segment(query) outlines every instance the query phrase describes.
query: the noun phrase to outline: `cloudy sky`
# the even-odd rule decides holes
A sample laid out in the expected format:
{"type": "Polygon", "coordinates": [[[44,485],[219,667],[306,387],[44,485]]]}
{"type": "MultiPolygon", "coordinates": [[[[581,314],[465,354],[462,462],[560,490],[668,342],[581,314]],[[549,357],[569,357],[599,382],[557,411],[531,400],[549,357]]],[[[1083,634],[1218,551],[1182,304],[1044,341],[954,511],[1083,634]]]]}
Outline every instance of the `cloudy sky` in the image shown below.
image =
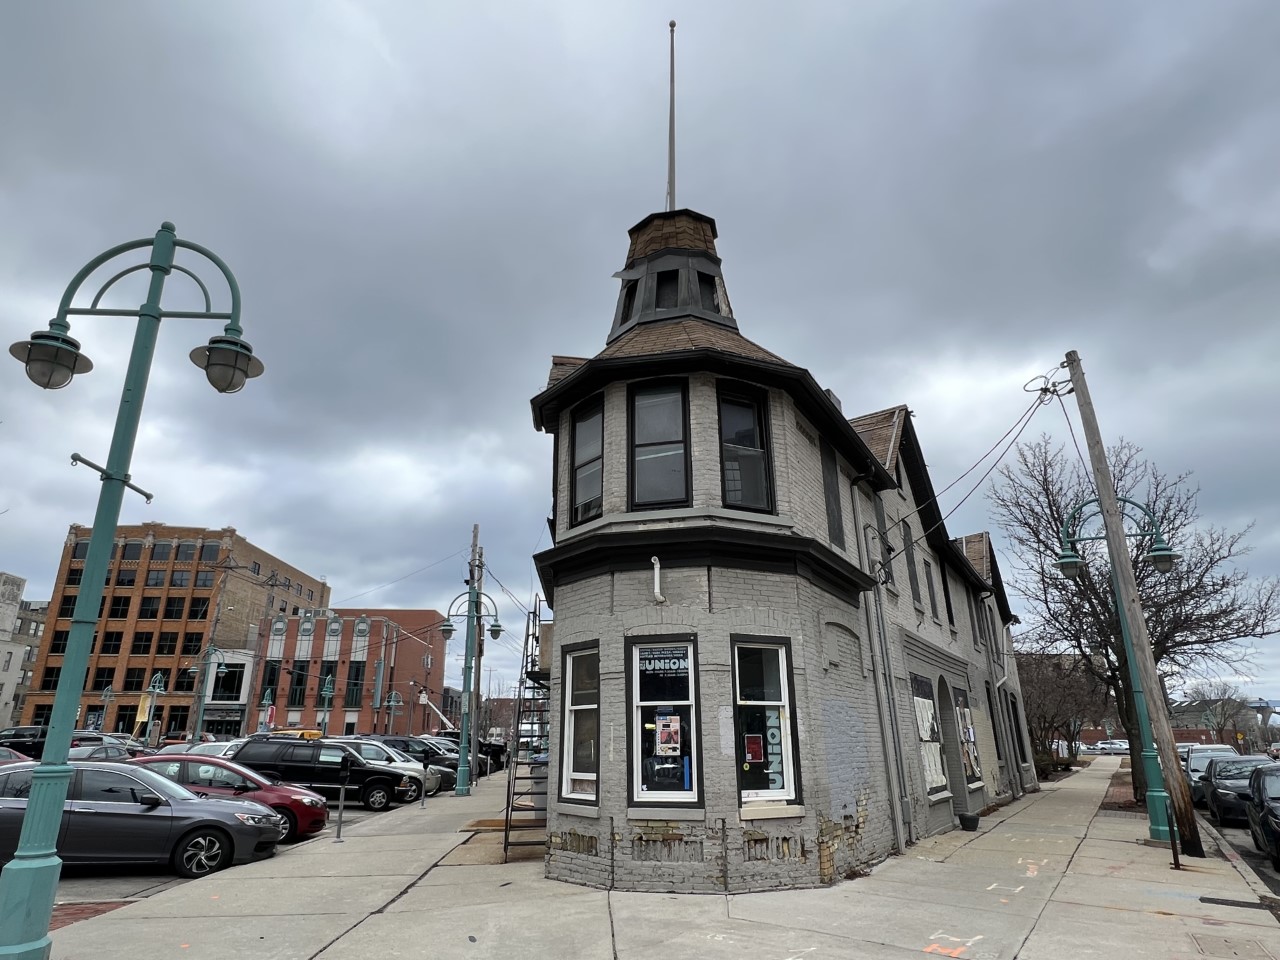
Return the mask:
{"type": "MultiPolygon", "coordinates": [[[[208,321],[168,320],[162,329],[132,474],[157,500],[127,496],[121,521],[226,526],[331,583],[336,604],[443,608],[461,589],[472,523],[479,523],[491,572],[526,606],[537,587],[529,555],[547,545],[551,441],[532,430],[528,399],[544,385],[551,353],[596,354],[610,327],[629,226],[664,204],[668,18],[679,20],[679,202],[717,218],[727,283],[743,334],[801,365],[840,396],[849,415],[907,402],[940,489],[990,447],[1029,402],[1022,383],[1079,350],[1108,440],[1131,438],[1168,472],[1193,471],[1206,521],[1236,527],[1255,521],[1251,573],[1280,573],[1275,357],[1280,356],[1279,9],[1266,0],[1215,3],[815,2],[783,6],[739,0],[452,4],[396,0],[106,4],[64,1],[0,9],[0,332],[10,343],[45,325],[71,275],[101,249],[152,233],[163,219],[227,260],[243,287],[245,334],[268,369],[237,396],[217,396],[185,355],[216,331],[208,321]]],[[[97,369],[61,392],[39,392],[7,356],[0,370],[0,568],[28,578],[30,598],[48,597],[67,524],[91,522],[99,483],[68,454],[104,460],[132,329],[127,319],[80,320],[72,327],[97,369]]],[[[1280,644],[1263,644],[1253,692],[1280,699],[1280,644]]],[[[948,523],[954,535],[992,526],[980,493],[948,523]]],[[[1030,430],[1068,439],[1057,406],[1040,412],[1030,430]]],[[[518,658],[497,644],[494,682],[515,680],[518,658]]],[[[524,614],[501,594],[516,647],[524,614]]],[[[189,286],[175,277],[166,306],[191,303],[189,286]]],[[[124,285],[114,305],[140,304],[145,290],[124,285]]]]}

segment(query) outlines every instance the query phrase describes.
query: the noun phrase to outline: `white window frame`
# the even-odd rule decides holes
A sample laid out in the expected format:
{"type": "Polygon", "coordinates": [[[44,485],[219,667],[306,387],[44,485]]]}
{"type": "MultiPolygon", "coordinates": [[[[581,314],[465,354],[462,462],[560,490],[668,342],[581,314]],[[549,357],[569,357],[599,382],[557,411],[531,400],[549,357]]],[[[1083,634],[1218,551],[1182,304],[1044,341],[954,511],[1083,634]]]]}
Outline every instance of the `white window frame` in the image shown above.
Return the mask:
{"type": "Polygon", "coordinates": [[[561,787],[561,799],[597,804],[599,792],[599,763],[600,706],[599,651],[598,645],[565,652],[562,691],[564,711],[564,730],[562,738],[561,787]],[[594,772],[586,773],[576,771],[572,768],[574,737],[578,715],[593,711],[596,716],[597,734],[594,772]],[[596,698],[594,703],[577,705],[572,704],[573,681],[576,659],[591,656],[597,659],[597,677],[596,698]],[[592,783],[591,793],[573,789],[575,783],[592,783]]]}
{"type": "Polygon", "coordinates": [[[760,642],[745,640],[733,641],[734,723],[735,735],[740,742],[744,735],[739,725],[738,708],[743,707],[780,707],[780,728],[784,782],[783,789],[739,790],[740,802],[744,807],[756,803],[792,803],[798,799],[797,784],[798,779],[792,738],[793,720],[790,699],[790,652],[787,644],[760,642]],[[739,654],[742,649],[760,649],[776,652],[779,658],[779,674],[781,700],[742,700],[738,672],[739,654]]]}
{"type": "Polygon", "coordinates": [[[631,800],[635,803],[699,806],[702,802],[700,783],[699,757],[700,741],[698,734],[695,645],[692,640],[675,637],[657,636],[638,640],[632,644],[629,651],[631,670],[628,695],[631,720],[630,726],[631,800]],[[643,757],[641,747],[643,742],[642,713],[645,708],[658,706],[689,706],[690,791],[653,791],[641,789],[643,757]],[[639,700],[640,650],[656,647],[683,647],[687,650],[689,688],[687,700],[643,701],[639,700]]]}

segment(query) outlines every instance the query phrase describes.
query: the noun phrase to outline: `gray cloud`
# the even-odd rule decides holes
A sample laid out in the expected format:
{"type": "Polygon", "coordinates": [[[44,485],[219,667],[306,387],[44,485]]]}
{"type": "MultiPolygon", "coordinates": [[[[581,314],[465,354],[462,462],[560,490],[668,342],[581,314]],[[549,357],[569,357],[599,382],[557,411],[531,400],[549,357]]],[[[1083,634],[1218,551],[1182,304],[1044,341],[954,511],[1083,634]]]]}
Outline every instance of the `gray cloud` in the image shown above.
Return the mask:
{"type": "MultiPolygon", "coordinates": [[[[730,291],[744,334],[811,370],[853,413],[907,401],[939,487],[971,465],[1029,402],[1020,385],[1076,348],[1084,357],[1105,432],[1137,441],[1168,471],[1193,470],[1208,522],[1258,524],[1250,568],[1260,576],[1280,572],[1280,512],[1270,491],[1276,393],[1266,361],[1280,353],[1275,324],[1280,202],[1272,171],[1280,134],[1270,102],[1280,83],[1280,16],[1269,3],[1033,6],[995,1],[955,6],[814,3],[782,14],[766,3],[672,3],[668,10],[566,2],[547,10],[299,1],[189,7],[146,1],[108,10],[90,2],[13,6],[0,15],[0,130],[0,325],[13,341],[44,325],[69,277],[93,254],[169,220],[228,261],[244,289],[245,331],[268,371],[236,397],[215,396],[185,356],[215,330],[175,319],[163,328],[133,471],[158,502],[127,501],[124,519],[235,525],[243,534],[373,606],[445,605],[462,587],[459,554],[479,521],[492,571],[528,604],[531,550],[546,543],[551,445],[531,429],[527,400],[544,382],[550,353],[595,354],[609,327],[629,226],[662,204],[665,168],[666,19],[679,20],[679,201],[717,217],[730,291]]],[[[13,469],[0,506],[0,565],[48,591],[66,523],[91,521],[97,482],[65,462],[71,450],[103,458],[127,353],[128,322],[91,320],[73,328],[99,369],[63,392],[40,394],[12,362],[0,367],[0,455],[13,469]]],[[[980,491],[949,522],[954,534],[990,526],[980,491]]],[[[1068,439],[1060,411],[1046,407],[1030,429],[1068,439]]],[[[1259,692],[1280,696],[1280,676],[1259,657],[1259,692]]],[[[517,669],[509,649],[494,662],[510,680],[517,669]]],[[[114,301],[139,303],[141,288],[124,287],[114,301]]],[[[519,609],[504,598],[503,618],[518,628],[519,609]]],[[[175,277],[175,303],[193,296],[175,277]]]]}

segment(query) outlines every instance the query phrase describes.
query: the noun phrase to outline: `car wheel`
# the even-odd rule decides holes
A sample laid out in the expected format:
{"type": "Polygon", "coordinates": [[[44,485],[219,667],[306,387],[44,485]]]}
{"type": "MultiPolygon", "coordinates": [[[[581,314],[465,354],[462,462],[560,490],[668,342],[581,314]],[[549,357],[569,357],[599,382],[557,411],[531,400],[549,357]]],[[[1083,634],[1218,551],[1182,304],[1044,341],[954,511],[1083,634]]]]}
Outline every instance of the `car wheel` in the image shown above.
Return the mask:
{"type": "Polygon", "coordinates": [[[282,817],[286,825],[286,830],[280,841],[291,843],[297,840],[298,834],[298,825],[297,820],[293,813],[286,808],[278,807],[273,808],[278,815],[282,817]]]}
{"type": "Polygon", "coordinates": [[[1256,850],[1262,851],[1263,847],[1259,840],[1258,834],[1251,821],[1249,822],[1249,830],[1253,844],[1256,850]]]}
{"type": "Polygon", "coordinates": [[[191,879],[206,876],[224,868],[231,862],[232,846],[229,836],[220,830],[205,828],[185,834],[175,847],[172,859],[173,868],[180,876],[191,879]]]}
{"type": "Polygon", "coordinates": [[[367,786],[362,797],[362,803],[367,810],[377,812],[387,809],[391,802],[391,793],[388,787],[382,784],[374,784],[367,786]]]}
{"type": "Polygon", "coordinates": [[[412,803],[418,800],[422,794],[423,786],[421,782],[415,779],[410,779],[409,785],[404,793],[403,802],[407,804],[412,803]]]}
{"type": "Polygon", "coordinates": [[[435,788],[425,794],[429,797],[433,797],[439,794],[443,788],[444,780],[444,776],[437,776],[437,782],[435,788]]]}

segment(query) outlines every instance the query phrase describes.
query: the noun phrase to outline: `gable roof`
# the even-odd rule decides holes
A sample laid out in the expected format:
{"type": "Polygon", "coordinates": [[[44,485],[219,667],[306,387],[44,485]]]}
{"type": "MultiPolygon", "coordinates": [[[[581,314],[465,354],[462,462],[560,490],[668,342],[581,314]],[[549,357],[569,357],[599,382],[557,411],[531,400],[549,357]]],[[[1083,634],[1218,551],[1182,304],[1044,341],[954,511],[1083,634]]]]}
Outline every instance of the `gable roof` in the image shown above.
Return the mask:
{"type": "Polygon", "coordinates": [[[886,409],[851,419],[849,423],[862,438],[872,452],[890,473],[894,472],[898,455],[898,451],[902,438],[903,425],[911,415],[906,405],[897,405],[886,409]]]}

